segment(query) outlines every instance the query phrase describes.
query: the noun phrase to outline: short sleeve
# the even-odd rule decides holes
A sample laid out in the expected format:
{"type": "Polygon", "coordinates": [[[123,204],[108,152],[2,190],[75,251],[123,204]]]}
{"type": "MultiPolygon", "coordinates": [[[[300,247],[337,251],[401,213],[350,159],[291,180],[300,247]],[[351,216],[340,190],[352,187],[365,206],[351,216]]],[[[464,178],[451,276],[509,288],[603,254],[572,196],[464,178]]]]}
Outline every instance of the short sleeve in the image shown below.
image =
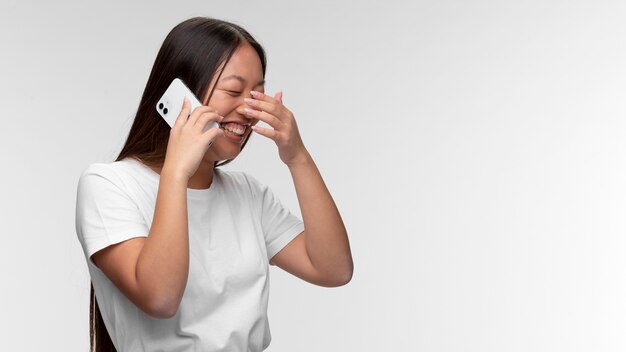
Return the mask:
{"type": "Polygon", "coordinates": [[[267,250],[268,261],[298,235],[304,231],[304,224],[301,219],[293,214],[281,203],[279,198],[275,196],[271,189],[266,185],[260,182],[254,177],[247,175],[253,188],[260,206],[261,218],[261,222],[267,250]]]}
{"type": "Polygon", "coordinates": [[[106,247],[134,237],[144,237],[148,235],[149,229],[136,204],[129,196],[122,186],[121,180],[114,171],[106,168],[107,164],[91,164],[80,177],[77,188],[76,209],[76,232],[86,257],[92,264],[91,255],[106,247]]]}

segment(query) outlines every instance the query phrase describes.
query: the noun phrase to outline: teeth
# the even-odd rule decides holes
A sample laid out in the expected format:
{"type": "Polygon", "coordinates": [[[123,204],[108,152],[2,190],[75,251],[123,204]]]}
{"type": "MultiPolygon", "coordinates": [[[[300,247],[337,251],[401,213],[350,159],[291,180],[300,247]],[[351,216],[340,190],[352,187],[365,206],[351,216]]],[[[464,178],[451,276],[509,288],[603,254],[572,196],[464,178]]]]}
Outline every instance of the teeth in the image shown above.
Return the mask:
{"type": "Polygon", "coordinates": [[[245,131],[245,126],[248,126],[249,124],[242,125],[244,126],[244,128],[240,128],[239,126],[243,126],[236,123],[227,123],[226,125],[222,125],[222,128],[227,131],[231,132],[238,135],[242,135],[245,131]]]}

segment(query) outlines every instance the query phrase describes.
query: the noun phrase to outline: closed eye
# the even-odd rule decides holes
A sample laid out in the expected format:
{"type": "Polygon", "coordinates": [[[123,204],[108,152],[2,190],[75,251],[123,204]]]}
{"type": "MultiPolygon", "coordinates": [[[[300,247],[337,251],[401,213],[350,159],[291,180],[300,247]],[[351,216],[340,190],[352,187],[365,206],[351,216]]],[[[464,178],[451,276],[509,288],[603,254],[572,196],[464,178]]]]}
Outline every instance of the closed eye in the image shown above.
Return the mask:
{"type": "Polygon", "coordinates": [[[237,96],[241,94],[242,93],[238,91],[228,90],[223,90],[225,91],[229,94],[235,96],[237,96]]]}

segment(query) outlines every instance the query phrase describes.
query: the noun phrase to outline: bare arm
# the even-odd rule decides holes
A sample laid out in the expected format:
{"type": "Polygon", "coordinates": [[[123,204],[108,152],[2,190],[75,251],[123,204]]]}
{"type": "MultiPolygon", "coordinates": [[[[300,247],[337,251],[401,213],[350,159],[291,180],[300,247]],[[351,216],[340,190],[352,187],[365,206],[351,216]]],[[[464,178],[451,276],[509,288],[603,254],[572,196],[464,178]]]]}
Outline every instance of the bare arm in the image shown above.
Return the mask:
{"type": "Polygon", "coordinates": [[[344,284],[350,281],[353,271],[353,262],[347,233],[339,212],[313,160],[307,152],[302,160],[289,165],[289,169],[292,175],[305,227],[303,238],[295,241],[273,258],[273,262],[293,273],[309,281],[325,286],[336,286],[344,284]],[[303,243],[310,263],[310,268],[297,248],[299,243],[303,243]]]}
{"type": "Polygon", "coordinates": [[[161,174],[154,215],[149,237],[134,238],[103,249],[92,256],[92,260],[133,303],[149,315],[159,318],[167,318],[174,315],[182,298],[188,277],[189,263],[189,250],[187,204],[186,193],[187,179],[176,175],[164,169],[161,174]]]}
{"type": "Polygon", "coordinates": [[[325,286],[337,286],[345,284],[350,281],[353,273],[353,263],[347,233],[338,210],[313,160],[302,142],[293,113],[282,104],[282,90],[273,97],[252,90],[253,99],[246,99],[246,103],[252,108],[245,110],[249,117],[263,121],[270,125],[273,129],[254,127],[254,131],[274,141],[278,147],[281,160],[289,167],[294,183],[303,219],[305,230],[295,238],[278,253],[271,258],[270,262],[299,277],[312,283],[325,286]]]}
{"type": "Polygon", "coordinates": [[[289,166],[295,187],[307,235],[306,248],[312,262],[318,270],[327,273],[340,273],[350,277],[352,270],[351,253],[346,230],[339,212],[313,160],[308,154],[302,162],[293,164],[289,166]]]}
{"type": "Polygon", "coordinates": [[[196,171],[212,140],[218,135],[223,135],[223,131],[213,128],[203,133],[204,127],[211,121],[219,121],[223,118],[208,106],[198,106],[189,116],[190,102],[186,99],[182,109],[170,133],[165,161],[160,174],[160,179],[154,215],[149,236],[145,238],[134,238],[106,248],[94,254],[91,259],[109,278],[135,305],[151,316],[165,318],[175,315],[182,298],[188,277],[189,269],[189,247],[187,197],[187,187],[189,179],[196,171]]]}

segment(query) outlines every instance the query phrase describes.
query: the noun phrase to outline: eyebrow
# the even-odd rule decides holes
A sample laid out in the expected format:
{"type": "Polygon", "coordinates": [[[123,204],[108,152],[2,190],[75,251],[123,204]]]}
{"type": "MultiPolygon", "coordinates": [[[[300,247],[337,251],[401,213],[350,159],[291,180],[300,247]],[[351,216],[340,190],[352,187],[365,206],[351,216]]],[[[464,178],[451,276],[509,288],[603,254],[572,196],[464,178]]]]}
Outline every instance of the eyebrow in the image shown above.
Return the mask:
{"type": "MultiPolygon", "coordinates": [[[[234,74],[221,79],[224,81],[231,79],[235,79],[239,81],[243,84],[247,83],[246,82],[246,79],[238,75],[234,74]]],[[[265,83],[265,79],[261,79],[256,85],[257,86],[266,84],[265,83]]]]}

